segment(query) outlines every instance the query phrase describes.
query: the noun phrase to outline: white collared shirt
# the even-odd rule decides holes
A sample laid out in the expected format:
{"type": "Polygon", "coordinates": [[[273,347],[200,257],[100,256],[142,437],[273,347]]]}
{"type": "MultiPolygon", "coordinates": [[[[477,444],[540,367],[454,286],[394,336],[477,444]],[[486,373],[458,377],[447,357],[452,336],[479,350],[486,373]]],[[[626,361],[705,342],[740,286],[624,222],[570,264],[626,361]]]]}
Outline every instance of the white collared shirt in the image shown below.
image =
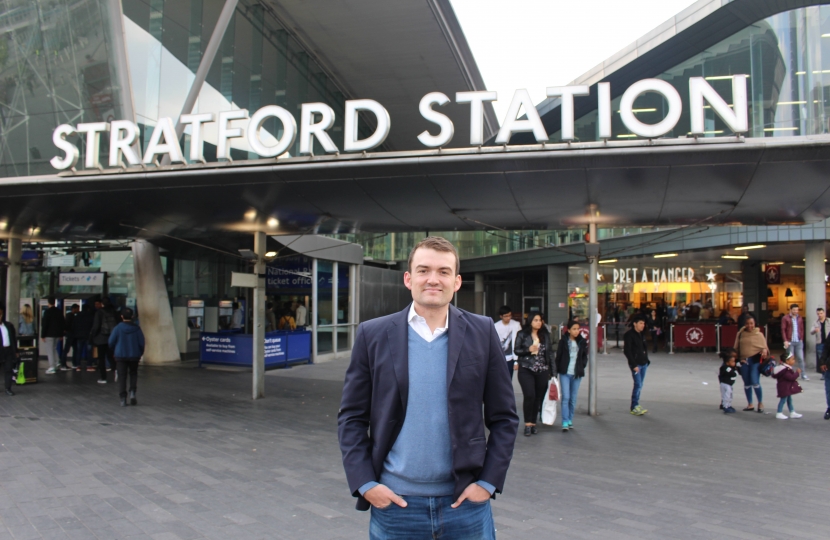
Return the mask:
{"type": "Polygon", "coordinates": [[[8,331],[8,330],[5,325],[5,324],[0,323],[0,334],[2,334],[2,345],[3,347],[7,347],[11,346],[10,337],[8,331]]]}
{"type": "Polygon", "coordinates": [[[408,318],[409,325],[417,334],[429,343],[444,333],[448,330],[449,308],[447,308],[447,317],[443,327],[436,328],[434,332],[431,331],[424,317],[420,317],[415,310],[413,301],[410,307],[408,318]]]}

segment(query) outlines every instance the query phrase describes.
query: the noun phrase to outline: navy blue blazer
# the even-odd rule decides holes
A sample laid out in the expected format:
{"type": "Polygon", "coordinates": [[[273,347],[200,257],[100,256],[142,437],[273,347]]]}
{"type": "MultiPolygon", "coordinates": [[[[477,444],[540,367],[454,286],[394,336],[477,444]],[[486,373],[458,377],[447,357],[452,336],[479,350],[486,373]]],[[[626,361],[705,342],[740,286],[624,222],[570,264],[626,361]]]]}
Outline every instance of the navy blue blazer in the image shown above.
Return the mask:
{"type": "MultiPolygon", "coordinates": [[[[513,452],[518,426],[514,392],[500,343],[492,319],[461,310],[449,305],[447,374],[449,419],[456,498],[472,483],[482,480],[492,485],[501,493],[513,452]],[[489,439],[485,437],[485,425],[489,431],[489,439]]],[[[403,426],[408,399],[408,307],[403,311],[362,323],[358,327],[349,367],[346,374],[338,420],[340,446],[349,488],[358,501],[357,510],[368,510],[370,505],[357,490],[369,481],[379,481],[384,462],[403,426]]]]}

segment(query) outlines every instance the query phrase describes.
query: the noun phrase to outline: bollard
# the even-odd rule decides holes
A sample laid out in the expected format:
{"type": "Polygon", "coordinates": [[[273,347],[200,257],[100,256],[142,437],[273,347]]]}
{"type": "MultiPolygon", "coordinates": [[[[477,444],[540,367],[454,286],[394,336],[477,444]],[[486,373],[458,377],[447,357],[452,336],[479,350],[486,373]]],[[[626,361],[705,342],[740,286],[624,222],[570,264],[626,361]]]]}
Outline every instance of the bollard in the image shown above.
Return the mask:
{"type": "Polygon", "coordinates": [[[607,347],[608,339],[608,334],[607,330],[608,326],[608,323],[605,323],[603,329],[604,327],[603,334],[603,355],[608,355],[607,347]]]}
{"type": "Polygon", "coordinates": [[[720,347],[721,347],[720,331],[721,325],[717,324],[716,325],[716,353],[719,355],[721,351],[720,347]]]}
{"type": "Polygon", "coordinates": [[[674,343],[674,324],[670,325],[670,344],[669,355],[674,354],[674,349],[673,351],[674,343]]]}

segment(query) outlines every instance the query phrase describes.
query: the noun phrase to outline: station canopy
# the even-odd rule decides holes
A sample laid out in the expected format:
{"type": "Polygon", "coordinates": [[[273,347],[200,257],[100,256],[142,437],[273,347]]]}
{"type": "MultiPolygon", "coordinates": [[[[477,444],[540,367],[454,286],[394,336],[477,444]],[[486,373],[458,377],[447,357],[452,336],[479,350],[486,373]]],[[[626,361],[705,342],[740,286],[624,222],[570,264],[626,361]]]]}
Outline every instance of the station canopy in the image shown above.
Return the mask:
{"type": "Polygon", "coordinates": [[[170,167],[138,173],[85,173],[0,180],[0,213],[12,233],[28,238],[36,227],[41,238],[72,240],[136,237],[183,238],[235,248],[256,229],[273,234],[329,234],[359,232],[436,231],[487,229],[548,229],[585,224],[587,206],[594,203],[600,211],[600,225],[789,224],[816,222],[830,217],[830,135],[783,138],[643,141],[368,154],[364,156],[328,156],[170,167]]]}

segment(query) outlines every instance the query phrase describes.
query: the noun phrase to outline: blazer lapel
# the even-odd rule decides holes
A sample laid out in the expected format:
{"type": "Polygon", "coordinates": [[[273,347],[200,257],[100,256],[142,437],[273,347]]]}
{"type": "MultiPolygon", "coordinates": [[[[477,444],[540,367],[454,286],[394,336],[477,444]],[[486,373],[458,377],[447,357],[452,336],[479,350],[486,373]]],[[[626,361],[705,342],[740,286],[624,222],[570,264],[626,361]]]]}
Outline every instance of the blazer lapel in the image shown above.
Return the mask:
{"type": "Polygon", "coordinates": [[[459,310],[450,304],[449,306],[448,341],[447,376],[447,386],[449,390],[459,358],[464,341],[467,325],[459,310]]]}
{"type": "Polygon", "coordinates": [[[406,412],[408,397],[409,380],[408,375],[408,333],[409,325],[407,319],[410,307],[408,305],[407,308],[397,314],[392,320],[392,324],[387,330],[388,350],[392,360],[401,400],[403,411],[406,412]]]}

